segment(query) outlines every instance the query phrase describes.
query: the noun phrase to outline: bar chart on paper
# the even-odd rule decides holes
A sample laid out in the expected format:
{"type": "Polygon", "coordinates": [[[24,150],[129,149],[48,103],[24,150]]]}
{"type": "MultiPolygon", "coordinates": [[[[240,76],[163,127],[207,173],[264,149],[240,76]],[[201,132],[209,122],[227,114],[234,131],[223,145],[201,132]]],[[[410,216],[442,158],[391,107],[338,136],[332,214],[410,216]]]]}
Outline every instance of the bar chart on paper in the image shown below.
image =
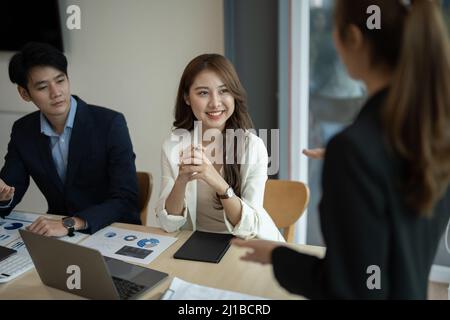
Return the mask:
{"type": "Polygon", "coordinates": [[[24,242],[22,241],[17,241],[14,245],[10,247],[11,249],[18,250],[24,246],[24,242]]]}

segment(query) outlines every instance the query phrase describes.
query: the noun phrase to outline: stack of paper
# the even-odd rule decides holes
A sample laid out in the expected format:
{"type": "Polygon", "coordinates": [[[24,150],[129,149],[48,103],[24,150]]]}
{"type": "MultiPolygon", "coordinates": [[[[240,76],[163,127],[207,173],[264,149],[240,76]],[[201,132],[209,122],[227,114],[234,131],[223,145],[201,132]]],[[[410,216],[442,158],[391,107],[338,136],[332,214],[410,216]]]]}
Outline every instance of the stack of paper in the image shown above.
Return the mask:
{"type": "Polygon", "coordinates": [[[236,292],[207,287],[191,283],[185,281],[175,277],[172,282],[170,286],[166,291],[160,300],[267,300],[267,299],[260,297],[244,294],[236,292]]]}

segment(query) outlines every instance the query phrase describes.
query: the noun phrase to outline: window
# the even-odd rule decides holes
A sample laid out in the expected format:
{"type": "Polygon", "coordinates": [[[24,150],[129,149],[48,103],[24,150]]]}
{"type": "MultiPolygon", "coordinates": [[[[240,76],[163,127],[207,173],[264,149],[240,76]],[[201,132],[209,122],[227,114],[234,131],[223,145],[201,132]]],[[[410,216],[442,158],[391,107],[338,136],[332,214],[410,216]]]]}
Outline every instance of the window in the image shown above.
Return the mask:
{"type": "MultiPolygon", "coordinates": [[[[366,97],[363,84],[353,80],[349,77],[343,65],[339,60],[337,53],[334,47],[332,35],[333,23],[333,0],[310,0],[310,73],[309,80],[310,84],[309,97],[309,148],[324,147],[331,137],[351,123],[359,111],[366,97]]],[[[318,213],[318,206],[321,196],[321,189],[322,161],[309,160],[308,181],[311,195],[308,210],[308,220],[307,243],[317,245],[322,244],[318,213]]]]}

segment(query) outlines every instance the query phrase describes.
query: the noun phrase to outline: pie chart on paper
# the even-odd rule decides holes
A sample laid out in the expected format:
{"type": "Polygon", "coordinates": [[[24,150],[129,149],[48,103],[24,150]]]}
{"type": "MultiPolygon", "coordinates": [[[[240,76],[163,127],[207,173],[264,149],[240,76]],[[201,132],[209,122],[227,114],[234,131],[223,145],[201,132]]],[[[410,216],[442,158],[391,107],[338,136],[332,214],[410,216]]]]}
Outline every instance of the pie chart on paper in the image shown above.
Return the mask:
{"type": "Polygon", "coordinates": [[[116,236],[116,233],[114,232],[107,232],[105,235],[105,237],[110,238],[112,238],[116,236]]]}
{"type": "Polygon", "coordinates": [[[20,228],[24,226],[23,225],[22,223],[9,223],[5,225],[4,224],[4,229],[7,230],[15,230],[20,228]]]}
{"type": "Polygon", "coordinates": [[[137,245],[140,247],[145,248],[149,248],[154,247],[158,245],[160,241],[157,239],[153,239],[153,238],[151,239],[143,239],[139,241],[138,241],[137,245]]]}

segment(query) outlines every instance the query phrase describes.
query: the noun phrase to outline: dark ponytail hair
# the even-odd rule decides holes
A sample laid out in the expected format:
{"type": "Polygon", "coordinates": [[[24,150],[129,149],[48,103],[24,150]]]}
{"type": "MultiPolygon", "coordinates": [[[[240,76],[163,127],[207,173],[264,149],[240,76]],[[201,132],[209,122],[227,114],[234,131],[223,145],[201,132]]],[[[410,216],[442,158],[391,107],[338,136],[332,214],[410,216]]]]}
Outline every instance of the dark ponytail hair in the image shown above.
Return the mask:
{"type": "MultiPolygon", "coordinates": [[[[246,130],[254,128],[248,111],[246,93],[231,62],[223,56],[218,54],[203,54],[193,59],[186,67],[180,80],[175,107],[175,119],[173,126],[178,129],[186,129],[190,131],[194,129],[194,122],[197,120],[190,106],[186,104],[185,98],[189,93],[191,87],[199,73],[205,70],[213,71],[223,82],[235,100],[235,108],[233,113],[227,121],[225,125],[225,130],[230,129],[242,129],[246,130]]],[[[226,158],[227,135],[223,131],[223,157],[224,179],[233,189],[238,197],[241,196],[242,182],[240,174],[240,165],[237,158],[238,154],[238,145],[235,140],[233,144],[234,148],[234,161],[230,165],[226,158]]],[[[219,198],[216,199],[217,209],[222,208],[219,198]]]]}
{"type": "Polygon", "coordinates": [[[382,120],[388,142],[394,152],[400,156],[406,164],[405,179],[403,183],[406,203],[418,213],[430,216],[436,203],[440,199],[448,188],[450,177],[450,49],[447,31],[440,7],[440,2],[435,0],[412,0],[409,6],[398,0],[338,0],[336,11],[336,22],[341,36],[345,34],[346,28],[351,24],[358,26],[370,45],[372,55],[371,60],[373,66],[387,66],[392,70],[393,76],[388,97],[382,111],[382,120]],[[369,5],[379,5],[382,15],[381,30],[368,30],[365,26],[366,10],[369,5]]]}

